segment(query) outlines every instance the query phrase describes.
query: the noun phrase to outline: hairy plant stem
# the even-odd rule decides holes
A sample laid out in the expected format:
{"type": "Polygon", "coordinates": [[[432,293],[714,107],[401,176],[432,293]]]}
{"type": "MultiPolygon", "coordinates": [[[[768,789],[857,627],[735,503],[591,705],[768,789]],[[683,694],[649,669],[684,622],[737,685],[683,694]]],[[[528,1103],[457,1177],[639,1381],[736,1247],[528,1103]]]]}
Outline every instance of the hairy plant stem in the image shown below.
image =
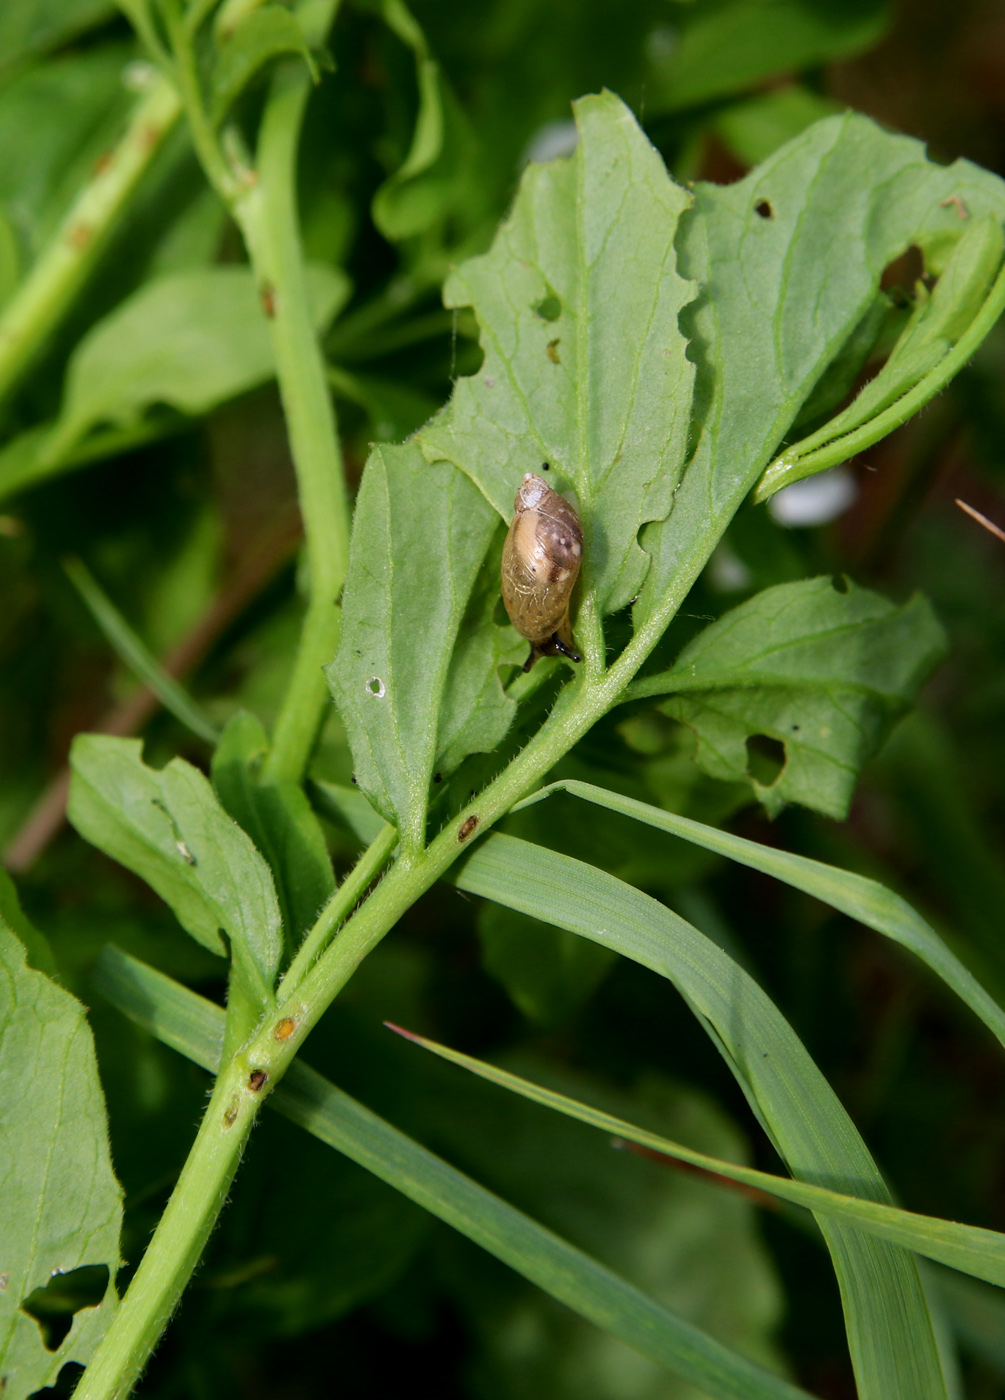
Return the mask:
{"type": "Polygon", "coordinates": [[[54,329],[87,279],[130,195],[182,110],[176,89],[165,78],[157,78],[147,95],[138,104],[118,145],[100,162],[88,184],[76,198],[58,230],[4,310],[0,323],[0,402],[9,397],[48,334],[54,329]]]}
{"type": "Polygon", "coordinates": [[[308,1034],[369,952],[384,938],[406,911],[466,852],[468,845],[535,788],[555,764],[607,711],[614,707],[671,620],[711,552],[720,531],[710,530],[683,564],[672,589],[608,671],[588,657],[579,675],[563,689],[546,723],[513,762],[421,852],[401,852],[378,885],[348,919],[316,962],[313,950],[324,945],[348,905],[347,890],[363,890],[383,864],[393,828],[383,831],[361,859],[362,874],[353,873],[334,896],[303,943],[312,956],[300,960],[301,978],[266,1015],[252,1038],[221,1069],[206,1115],[168,1205],[120,1309],[75,1392],[77,1400],[110,1400],[127,1394],[170,1316],[224,1201],[260,1103],[285,1074],[308,1034]]]}

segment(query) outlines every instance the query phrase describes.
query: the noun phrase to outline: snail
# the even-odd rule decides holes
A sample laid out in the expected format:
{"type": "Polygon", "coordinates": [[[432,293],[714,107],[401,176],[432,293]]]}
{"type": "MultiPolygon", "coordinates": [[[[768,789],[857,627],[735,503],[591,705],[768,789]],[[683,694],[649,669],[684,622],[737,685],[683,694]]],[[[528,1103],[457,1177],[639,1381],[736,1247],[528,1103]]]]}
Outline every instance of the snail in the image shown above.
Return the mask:
{"type": "Polygon", "coordinates": [[[539,476],[526,472],[515,498],[515,513],[504,545],[501,570],[502,596],[509,618],[517,631],[531,642],[531,652],[523,670],[529,671],[539,657],[562,655],[577,663],[582,659],[574,647],[569,618],[570,600],[582,560],[583,534],[577,511],[539,476]]]}

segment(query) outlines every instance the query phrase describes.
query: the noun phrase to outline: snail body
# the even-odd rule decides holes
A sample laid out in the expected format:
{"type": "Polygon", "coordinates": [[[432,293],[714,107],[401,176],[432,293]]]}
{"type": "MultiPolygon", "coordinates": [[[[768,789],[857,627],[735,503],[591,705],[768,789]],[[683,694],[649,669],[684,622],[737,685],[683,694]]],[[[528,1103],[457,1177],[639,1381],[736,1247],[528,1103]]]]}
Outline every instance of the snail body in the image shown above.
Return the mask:
{"type": "Polygon", "coordinates": [[[563,655],[575,662],[582,660],[573,643],[569,617],[570,601],[582,561],[583,534],[577,511],[539,476],[527,472],[515,497],[515,512],[503,549],[501,575],[503,601],[514,628],[531,643],[531,652],[524,669],[529,670],[539,656],[563,655]]]}

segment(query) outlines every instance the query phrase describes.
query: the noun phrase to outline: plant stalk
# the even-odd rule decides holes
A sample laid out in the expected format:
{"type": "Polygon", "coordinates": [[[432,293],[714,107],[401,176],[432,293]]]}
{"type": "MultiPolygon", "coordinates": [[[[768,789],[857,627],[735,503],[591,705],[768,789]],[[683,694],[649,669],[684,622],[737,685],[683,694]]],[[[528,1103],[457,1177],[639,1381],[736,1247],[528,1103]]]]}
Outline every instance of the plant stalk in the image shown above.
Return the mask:
{"type": "Polygon", "coordinates": [[[74,202],[59,229],[5,309],[0,320],[0,403],[10,395],[48,334],[56,327],[90,274],[123,208],[181,111],[181,101],[170,81],[158,77],[148,94],[136,106],[124,136],[94,172],[93,177],[74,202]]]}

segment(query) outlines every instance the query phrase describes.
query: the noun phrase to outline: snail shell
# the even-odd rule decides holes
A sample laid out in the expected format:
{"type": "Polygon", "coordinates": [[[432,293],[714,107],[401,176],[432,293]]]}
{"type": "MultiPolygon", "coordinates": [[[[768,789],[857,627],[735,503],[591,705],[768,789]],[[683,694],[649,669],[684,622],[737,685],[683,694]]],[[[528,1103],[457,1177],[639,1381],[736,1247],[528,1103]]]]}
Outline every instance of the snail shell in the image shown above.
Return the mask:
{"type": "Polygon", "coordinates": [[[576,662],[582,659],[574,647],[569,618],[569,605],[583,556],[583,534],[577,511],[539,476],[527,472],[515,497],[515,513],[504,546],[501,571],[502,597],[512,624],[533,646],[524,670],[529,670],[539,656],[563,655],[576,662]]]}

